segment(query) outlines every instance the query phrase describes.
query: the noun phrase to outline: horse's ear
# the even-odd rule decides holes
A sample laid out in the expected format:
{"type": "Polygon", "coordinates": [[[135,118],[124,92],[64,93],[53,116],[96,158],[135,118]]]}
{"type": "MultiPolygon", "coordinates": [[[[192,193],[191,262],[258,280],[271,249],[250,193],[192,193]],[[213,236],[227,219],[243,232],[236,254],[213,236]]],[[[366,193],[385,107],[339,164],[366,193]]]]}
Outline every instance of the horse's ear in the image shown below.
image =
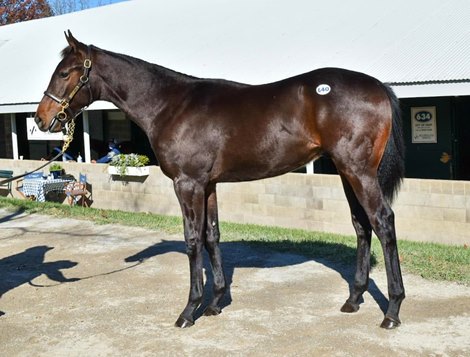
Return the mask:
{"type": "Polygon", "coordinates": [[[70,47],[75,51],[79,48],[80,41],[79,43],[79,41],[75,39],[70,30],[66,31],[68,32],[64,32],[66,39],[70,47]]]}

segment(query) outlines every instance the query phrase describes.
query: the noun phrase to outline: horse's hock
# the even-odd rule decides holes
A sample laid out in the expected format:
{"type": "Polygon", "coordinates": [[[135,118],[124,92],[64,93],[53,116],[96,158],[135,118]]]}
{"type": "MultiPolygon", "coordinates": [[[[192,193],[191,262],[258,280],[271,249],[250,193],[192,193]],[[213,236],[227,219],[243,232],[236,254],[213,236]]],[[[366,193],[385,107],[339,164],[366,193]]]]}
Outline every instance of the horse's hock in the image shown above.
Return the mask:
{"type": "MultiPolygon", "coordinates": [[[[311,175],[293,173],[278,177],[251,182],[218,184],[218,195],[221,220],[242,223],[248,223],[341,233],[355,235],[350,220],[349,208],[338,176],[317,174],[311,175]]],[[[394,205],[398,239],[403,239],[463,245],[470,245],[470,182],[460,181],[416,179],[405,179],[394,205]]],[[[174,193],[172,181],[165,177],[159,168],[155,166],[150,167],[150,174],[145,180],[127,181],[114,181],[107,172],[107,165],[70,163],[64,162],[65,171],[77,177],[80,172],[85,173],[93,188],[93,207],[98,208],[148,212],[169,215],[180,216],[180,208],[174,193]]],[[[0,159],[0,167],[9,167],[16,174],[35,168],[41,162],[30,160],[16,160],[0,159]]]]}

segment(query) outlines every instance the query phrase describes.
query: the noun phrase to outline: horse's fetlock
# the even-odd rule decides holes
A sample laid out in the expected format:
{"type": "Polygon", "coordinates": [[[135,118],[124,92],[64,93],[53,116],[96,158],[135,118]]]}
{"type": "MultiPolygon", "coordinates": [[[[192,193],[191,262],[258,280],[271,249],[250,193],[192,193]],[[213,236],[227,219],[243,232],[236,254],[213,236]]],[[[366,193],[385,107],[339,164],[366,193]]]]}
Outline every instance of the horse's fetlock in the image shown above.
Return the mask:
{"type": "Polygon", "coordinates": [[[368,288],[368,282],[364,283],[366,284],[355,283],[354,286],[354,290],[360,294],[361,296],[368,288]]]}
{"type": "Polygon", "coordinates": [[[406,298],[404,290],[403,292],[396,294],[390,294],[390,300],[392,300],[400,303],[406,298]]]}

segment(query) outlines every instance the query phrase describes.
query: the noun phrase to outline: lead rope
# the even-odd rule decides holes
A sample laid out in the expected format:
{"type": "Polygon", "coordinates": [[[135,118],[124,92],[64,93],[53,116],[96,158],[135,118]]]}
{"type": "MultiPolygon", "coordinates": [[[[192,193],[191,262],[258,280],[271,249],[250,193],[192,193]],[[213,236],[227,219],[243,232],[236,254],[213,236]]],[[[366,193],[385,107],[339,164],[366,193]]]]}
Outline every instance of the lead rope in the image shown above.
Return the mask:
{"type": "Polygon", "coordinates": [[[51,159],[44,164],[31,171],[0,181],[0,185],[6,184],[6,183],[17,180],[23,177],[39,170],[45,167],[63,155],[73,140],[73,138],[75,127],[75,118],[72,118],[67,125],[68,125],[67,132],[64,136],[64,141],[61,152],[51,159]]]}

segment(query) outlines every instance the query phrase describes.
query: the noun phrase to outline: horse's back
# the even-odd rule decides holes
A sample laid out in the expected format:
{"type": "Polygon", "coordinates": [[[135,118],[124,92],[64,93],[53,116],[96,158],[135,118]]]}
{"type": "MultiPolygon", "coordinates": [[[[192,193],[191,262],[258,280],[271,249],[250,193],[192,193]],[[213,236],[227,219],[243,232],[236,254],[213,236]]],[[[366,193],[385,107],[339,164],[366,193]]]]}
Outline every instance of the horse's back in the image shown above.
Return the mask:
{"type": "Polygon", "coordinates": [[[194,171],[199,168],[198,173],[207,172],[211,181],[237,181],[250,180],[279,175],[297,168],[318,157],[324,152],[334,156],[340,151],[360,144],[361,139],[374,136],[374,127],[383,128],[389,107],[385,105],[386,93],[382,90],[380,81],[361,73],[335,68],[324,68],[268,84],[254,86],[220,80],[202,80],[195,84],[192,96],[188,100],[185,108],[170,126],[174,143],[179,143],[174,152],[180,153],[183,145],[187,155],[171,157],[182,161],[171,165],[194,171]],[[348,145],[338,145],[347,141],[348,145]]]}

